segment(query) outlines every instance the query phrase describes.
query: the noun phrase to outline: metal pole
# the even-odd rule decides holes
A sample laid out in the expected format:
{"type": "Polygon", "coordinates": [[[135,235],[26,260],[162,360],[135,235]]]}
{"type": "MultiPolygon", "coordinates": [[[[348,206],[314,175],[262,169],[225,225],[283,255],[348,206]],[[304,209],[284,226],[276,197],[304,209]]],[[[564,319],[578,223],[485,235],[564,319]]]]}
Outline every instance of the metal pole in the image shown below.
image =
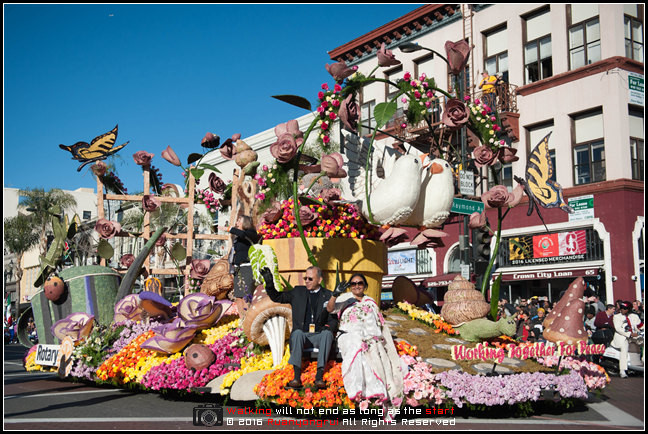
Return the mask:
{"type": "MultiPolygon", "coordinates": [[[[463,239],[460,243],[460,263],[462,266],[470,264],[468,244],[468,231],[469,215],[463,215],[463,239]]],[[[461,169],[466,171],[466,125],[463,125],[460,131],[461,151],[461,169]]],[[[463,101],[465,89],[465,69],[460,72],[459,77],[460,82],[459,85],[459,92],[458,96],[459,100],[463,101]]]]}

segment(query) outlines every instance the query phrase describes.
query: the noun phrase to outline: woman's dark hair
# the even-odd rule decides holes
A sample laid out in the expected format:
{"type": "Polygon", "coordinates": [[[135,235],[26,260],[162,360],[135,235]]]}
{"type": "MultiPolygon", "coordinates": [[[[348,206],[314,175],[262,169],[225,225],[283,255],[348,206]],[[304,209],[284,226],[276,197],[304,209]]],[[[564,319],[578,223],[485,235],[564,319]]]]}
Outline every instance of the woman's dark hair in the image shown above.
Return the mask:
{"type": "Polygon", "coordinates": [[[253,221],[252,220],[250,216],[245,215],[241,215],[240,217],[242,224],[242,230],[245,230],[254,229],[253,221]]]}
{"type": "Polygon", "coordinates": [[[361,277],[364,283],[364,286],[367,287],[368,285],[368,283],[366,277],[361,273],[355,273],[350,277],[349,282],[351,282],[354,278],[355,277],[361,277]]]}

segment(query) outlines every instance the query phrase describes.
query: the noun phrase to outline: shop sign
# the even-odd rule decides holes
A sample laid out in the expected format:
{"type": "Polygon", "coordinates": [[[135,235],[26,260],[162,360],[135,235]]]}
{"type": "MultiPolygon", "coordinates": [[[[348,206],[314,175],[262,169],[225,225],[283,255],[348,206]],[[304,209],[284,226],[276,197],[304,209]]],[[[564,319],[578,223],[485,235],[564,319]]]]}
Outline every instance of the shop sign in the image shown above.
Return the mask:
{"type": "Polygon", "coordinates": [[[576,269],[554,270],[532,271],[525,271],[510,273],[502,273],[502,281],[536,280],[543,279],[554,279],[565,278],[574,279],[578,277],[591,277],[596,276],[600,273],[598,268],[590,268],[586,269],[576,269]]]}
{"type": "Polygon", "coordinates": [[[586,219],[594,218],[594,195],[588,195],[584,196],[570,198],[568,200],[568,205],[573,208],[574,212],[569,214],[569,221],[574,221],[586,219]]]}
{"type": "Polygon", "coordinates": [[[475,212],[482,213],[484,209],[484,203],[480,201],[475,201],[464,199],[458,198],[454,198],[452,203],[451,212],[469,215],[475,212]]]}
{"type": "Polygon", "coordinates": [[[644,75],[642,74],[632,72],[628,72],[629,99],[630,104],[634,104],[644,106],[644,100],[645,96],[644,91],[644,75]]]}
{"type": "Polygon", "coordinates": [[[577,261],[584,260],[587,253],[587,236],[585,230],[572,231],[541,235],[513,237],[509,238],[509,258],[511,265],[529,265],[558,262],[577,261]]]}
{"type": "Polygon", "coordinates": [[[410,274],[414,274],[417,272],[416,263],[416,249],[412,249],[410,250],[400,250],[388,252],[388,256],[387,260],[388,264],[388,275],[410,274]]]}

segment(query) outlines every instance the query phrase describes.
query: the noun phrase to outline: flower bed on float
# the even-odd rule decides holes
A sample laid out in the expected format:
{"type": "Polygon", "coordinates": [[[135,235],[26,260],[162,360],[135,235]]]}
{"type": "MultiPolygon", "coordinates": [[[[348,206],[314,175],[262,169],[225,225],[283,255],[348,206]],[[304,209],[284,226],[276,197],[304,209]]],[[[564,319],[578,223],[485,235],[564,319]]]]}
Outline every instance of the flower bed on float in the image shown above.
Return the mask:
{"type": "MultiPolygon", "coordinates": [[[[285,387],[293,377],[293,367],[287,364],[289,349],[287,345],[281,363],[273,368],[271,352],[249,342],[243,332],[238,318],[226,315],[216,325],[198,332],[190,344],[206,345],[214,355],[214,362],[204,369],[196,370],[188,367],[182,350],[169,354],[142,348],[142,344],[154,336],[159,323],[152,321],[125,321],[105,327],[97,326],[94,331],[78,342],[72,356],[73,368],[68,378],[74,381],[88,381],[150,391],[191,393],[218,377],[222,378],[219,394],[228,395],[233,383],[244,374],[261,370],[271,370],[254,389],[261,403],[305,409],[318,408],[367,408],[377,406],[376,402],[365,399],[352,400],[347,396],[342,379],[342,363],[329,360],[324,377],[327,387],[318,391],[315,387],[316,361],[304,362],[302,369],[303,390],[297,391],[285,387]]],[[[558,404],[568,406],[587,398],[589,392],[603,389],[610,380],[601,367],[585,360],[573,357],[562,357],[558,373],[530,372],[493,376],[473,375],[457,370],[441,371],[420,359],[417,347],[397,339],[396,347],[402,363],[407,369],[404,379],[404,399],[391,403],[400,406],[428,406],[464,408],[470,411],[509,407],[518,414],[533,412],[532,405],[543,397],[543,391],[552,391],[558,404]]],[[[24,364],[28,371],[50,369],[34,363],[36,345],[29,350],[24,364]]],[[[437,316],[432,316],[431,326],[435,332],[449,334],[447,323],[437,316]]],[[[405,303],[402,307],[413,318],[429,318],[419,309],[405,303]]],[[[538,364],[552,368],[560,361],[556,355],[537,359],[538,364]]],[[[526,344],[514,343],[498,338],[505,346],[526,344]]]]}

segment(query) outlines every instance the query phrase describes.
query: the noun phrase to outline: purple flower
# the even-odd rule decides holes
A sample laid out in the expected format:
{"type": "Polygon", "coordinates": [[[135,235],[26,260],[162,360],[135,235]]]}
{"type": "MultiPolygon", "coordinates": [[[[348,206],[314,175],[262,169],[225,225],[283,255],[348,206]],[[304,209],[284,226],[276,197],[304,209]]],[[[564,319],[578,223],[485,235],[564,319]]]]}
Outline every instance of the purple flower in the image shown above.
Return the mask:
{"type": "Polygon", "coordinates": [[[124,321],[137,321],[141,319],[141,315],[142,311],[139,305],[139,296],[136,294],[130,294],[118,301],[115,305],[114,311],[115,313],[113,321],[116,323],[124,321]]]}
{"type": "Polygon", "coordinates": [[[169,354],[178,352],[188,344],[194,337],[197,330],[195,326],[188,326],[179,318],[176,319],[170,323],[165,324],[155,329],[155,335],[141,344],[141,349],[147,349],[169,354]]]}
{"type": "Polygon", "coordinates": [[[146,311],[151,317],[155,317],[170,318],[172,311],[172,304],[162,296],[154,292],[148,291],[143,291],[139,293],[139,307],[146,311]]]}
{"type": "Polygon", "coordinates": [[[223,308],[232,303],[227,300],[217,301],[214,297],[201,293],[195,293],[184,297],[177,306],[178,314],[184,321],[187,325],[199,329],[207,328],[216,323],[227,309],[223,308]]]}
{"type": "Polygon", "coordinates": [[[88,314],[83,312],[76,312],[78,313],[73,313],[55,323],[51,328],[52,334],[61,341],[67,336],[71,337],[76,342],[86,338],[90,333],[94,324],[94,316],[88,314]]]}

